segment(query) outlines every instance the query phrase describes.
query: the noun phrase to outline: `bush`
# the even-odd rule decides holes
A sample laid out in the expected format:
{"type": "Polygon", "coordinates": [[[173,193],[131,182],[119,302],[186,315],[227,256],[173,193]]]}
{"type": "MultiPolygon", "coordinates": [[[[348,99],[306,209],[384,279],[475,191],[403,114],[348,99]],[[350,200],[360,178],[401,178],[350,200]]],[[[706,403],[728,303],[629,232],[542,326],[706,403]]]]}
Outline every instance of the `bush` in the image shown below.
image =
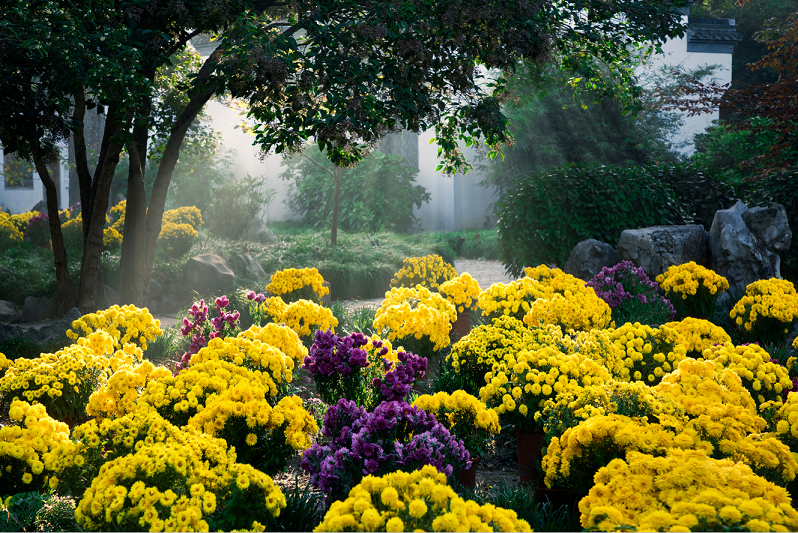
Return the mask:
{"type": "Polygon", "coordinates": [[[240,238],[251,220],[259,218],[261,210],[271,202],[275,193],[274,189],[263,190],[265,183],[265,177],[253,177],[248,174],[243,178],[237,180],[231,178],[222,185],[213,189],[212,202],[207,209],[207,223],[209,230],[213,235],[224,238],[233,239],[240,238]]]}
{"type": "Polygon", "coordinates": [[[737,200],[733,187],[722,180],[710,167],[695,163],[677,163],[672,165],[650,166],[646,168],[656,181],[670,186],[686,210],[690,212],[696,223],[703,225],[706,230],[710,229],[716,211],[731,207],[737,200]]]}
{"type": "Polygon", "coordinates": [[[573,248],[580,241],[591,238],[616,245],[623,230],[658,225],[692,223],[693,218],[668,185],[659,182],[645,168],[590,165],[564,165],[519,181],[517,189],[504,195],[498,204],[500,256],[505,267],[513,276],[520,276],[525,266],[549,263],[564,264],[573,248]]]}
{"type": "MultiPolygon", "coordinates": [[[[430,195],[421,185],[414,185],[417,170],[406,166],[401,157],[375,152],[352,169],[344,171],[341,181],[339,228],[353,232],[367,232],[384,231],[407,232],[417,224],[413,213],[413,206],[420,208],[423,202],[429,202],[430,195]]],[[[308,154],[313,160],[300,156],[287,161],[288,168],[281,176],[284,180],[291,181],[288,204],[294,212],[302,216],[305,223],[314,228],[329,228],[332,220],[334,181],[330,174],[333,170],[332,164],[317,152],[308,154]]]]}
{"type": "Polygon", "coordinates": [[[197,237],[198,233],[191,225],[183,223],[178,224],[169,222],[165,224],[162,228],[158,238],[158,243],[160,248],[167,257],[173,258],[180,257],[188,253],[197,237]]]}
{"type": "Polygon", "coordinates": [[[784,171],[772,173],[751,185],[751,190],[746,200],[749,207],[756,205],[765,205],[769,202],[775,202],[784,205],[793,236],[789,250],[781,254],[782,266],[785,266],[794,273],[798,270],[798,166],[794,166],[784,171]]]}

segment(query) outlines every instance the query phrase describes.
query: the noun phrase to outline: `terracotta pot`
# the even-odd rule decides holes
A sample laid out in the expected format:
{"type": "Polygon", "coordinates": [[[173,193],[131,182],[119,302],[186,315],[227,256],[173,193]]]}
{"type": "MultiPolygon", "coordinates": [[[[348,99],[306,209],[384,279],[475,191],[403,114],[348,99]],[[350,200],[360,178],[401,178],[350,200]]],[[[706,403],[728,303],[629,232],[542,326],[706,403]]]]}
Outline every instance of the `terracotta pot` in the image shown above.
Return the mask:
{"type": "Polygon", "coordinates": [[[560,509],[563,506],[568,506],[570,514],[574,514],[579,513],[579,503],[587,494],[571,490],[563,489],[550,489],[545,487],[536,489],[536,494],[538,503],[542,502],[549,501],[555,511],[560,509]]]}
{"type": "Polygon", "coordinates": [[[460,471],[459,478],[459,482],[461,486],[471,489],[475,488],[476,484],[476,472],[478,463],[481,461],[481,457],[471,458],[471,467],[467,469],[460,471]]]}
{"type": "Polygon", "coordinates": [[[545,450],[545,433],[541,432],[533,432],[523,431],[516,429],[516,437],[520,480],[522,484],[527,484],[537,480],[541,461],[545,450]]]}
{"type": "Polygon", "coordinates": [[[462,338],[469,334],[472,328],[472,316],[470,310],[457,315],[457,318],[452,327],[451,333],[452,341],[453,342],[462,338]]]}

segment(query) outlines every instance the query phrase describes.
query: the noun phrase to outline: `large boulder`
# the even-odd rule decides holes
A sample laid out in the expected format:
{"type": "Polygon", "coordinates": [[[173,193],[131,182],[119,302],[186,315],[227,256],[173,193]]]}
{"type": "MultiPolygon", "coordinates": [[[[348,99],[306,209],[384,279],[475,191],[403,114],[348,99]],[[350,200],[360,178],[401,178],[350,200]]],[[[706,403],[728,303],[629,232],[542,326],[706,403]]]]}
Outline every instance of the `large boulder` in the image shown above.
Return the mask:
{"type": "Polygon", "coordinates": [[[594,239],[588,239],[578,243],[572,250],[567,261],[563,267],[563,271],[583,280],[588,281],[601,271],[605,267],[611,267],[619,263],[621,259],[619,252],[613,246],[594,239]]]}
{"type": "Polygon", "coordinates": [[[21,317],[21,313],[18,312],[14,303],[10,301],[0,300],[0,322],[11,323],[18,322],[21,317]]]}
{"type": "Polygon", "coordinates": [[[57,341],[66,338],[66,331],[72,327],[72,323],[83,315],[78,308],[73,307],[59,320],[50,324],[37,329],[32,327],[28,329],[25,335],[32,339],[40,342],[57,341]]]}
{"type": "Polygon", "coordinates": [[[264,280],[266,277],[266,273],[257,261],[250,254],[234,254],[228,259],[228,263],[238,279],[245,279],[251,281],[258,282],[264,280]]]}
{"type": "Polygon", "coordinates": [[[265,224],[260,218],[253,218],[248,222],[242,237],[245,240],[256,242],[263,244],[272,244],[276,242],[276,238],[273,232],[265,224]]]}
{"type": "Polygon", "coordinates": [[[711,254],[711,268],[728,280],[731,292],[742,293],[749,284],[760,279],[780,278],[780,259],[778,252],[788,250],[792,236],[784,207],[779,204],[770,204],[766,207],[757,207],[749,209],[741,202],[737,202],[732,208],[716,211],[709,233],[709,246],[711,254]]]}
{"type": "Polygon", "coordinates": [[[236,286],[236,276],[227,261],[221,256],[214,254],[202,254],[190,258],[183,268],[184,280],[184,289],[190,292],[196,292],[201,295],[212,295],[217,296],[232,293],[236,286]]]}
{"type": "Polygon", "coordinates": [[[57,313],[57,302],[47,297],[39,297],[27,296],[24,302],[20,322],[25,323],[32,323],[44,321],[54,317],[57,313]]]}
{"type": "Polygon", "coordinates": [[[693,261],[701,265],[708,265],[708,247],[707,233],[701,225],[680,225],[678,226],[659,226],[623,231],[619,240],[618,249],[623,260],[628,260],[640,267],[653,279],[672,265],[679,265],[693,261]]]}

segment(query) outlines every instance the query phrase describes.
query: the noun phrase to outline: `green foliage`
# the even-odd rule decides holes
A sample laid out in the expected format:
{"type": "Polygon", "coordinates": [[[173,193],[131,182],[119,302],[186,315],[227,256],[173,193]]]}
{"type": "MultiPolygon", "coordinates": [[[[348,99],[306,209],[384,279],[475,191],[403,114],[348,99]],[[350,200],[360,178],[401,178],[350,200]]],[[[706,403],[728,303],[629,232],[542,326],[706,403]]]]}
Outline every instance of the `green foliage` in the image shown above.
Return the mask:
{"type": "MultiPolygon", "coordinates": [[[[739,190],[745,179],[770,168],[768,164],[759,162],[751,166],[741,166],[744,161],[755,161],[767,154],[777,139],[777,134],[767,131],[767,126],[773,120],[755,117],[744,121],[760,131],[756,134],[745,128],[739,128],[727,121],[716,121],[704,132],[695,136],[696,152],[691,156],[691,160],[706,168],[712,168],[723,181],[739,190]]],[[[798,159],[798,152],[793,152],[792,157],[798,159]]]]}
{"type": "Polygon", "coordinates": [[[73,342],[65,337],[60,340],[40,343],[25,336],[20,336],[10,339],[8,339],[0,343],[0,353],[3,353],[8,359],[13,360],[19,358],[33,359],[38,357],[43,353],[54,353],[62,349],[73,342]]]}
{"type": "Polygon", "coordinates": [[[72,497],[64,496],[58,496],[53,493],[44,503],[42,507],[38,512],[35,519],[35,523],[36,531],[69,532],[75,532],[82,531],[82,527],[77,522],[74,515],[76,507],[76,501],[72,497]]]}
{"type": "Polygon", "coordinates": [[[580,241],[590,237],[616,246],[622,230],[659,225],[692,223],[692,217],[681,205],[673,191],[665,184],[658,182],[645,168],[590,165],[564,165],[517,181],[517,189],[504,195],[498,205],[499,222],[498,227],[502,263],[511,275],[520,276],[525,266],[547,263],[564,264],[572,248],[580,241]]]}
{"type": "Polygon", "coordinates": [[[705,229],[709,230],[717,210],[726,209],[732,206],[737,200],[733,187],[720,179],[714,171],[714,167],[705,166],[697,163],[689,162],[670,165],[650,166],[646,169],[658,182],[669,185],[676,195],[683,206],[691,213],[695,223],[702,224],[705,229]]]}
{"type": "Polygon", "coordinates": [[[31,531],[35,530],[35,522],[37,514],[44,504],[46,497],[38,492],[15,493],[7,505],[0,501],[0,531],[31,531]]]}
{"type": "Polygon", "coordinates": [[[147,349],[144,353],[144,357],[155,365],[169,366],[176,361],[179,361],[182,356],[189,349],[189,339],[181,334],[179,327],[180,321],[175,327],[162,327],[163,335],[156,337],[154,341],[149,343],[147,349]]]}
{"type": "Polygon", "coordinates": [[[322,522],[325,512],[324,493],[310,492],[310,483],[306,484],[304,488],[300,489],[298,478],[295,478],[294,486],[290,489],[282,488],[286,501],[286,506],[277,518],[271,518],[265,523],[266,531],[281,532],[311,532],[322,522]]]}
{"type": "Polygon", "coordinates": [[[571,87],[551,69],[528,65],[512,79],[509,88],[519,96],[505,107],[505,112],[512,121],[511,131],[514,137],[513,145],[504,150],[505,160],[487,166],[488,176],[481,184],[496,187],[502,192],[512,189],[517,177],[567,163],[616,165],[631,164],[639,165],[677,162],[677,155],[667,138],[682,123],[678,114],[656,109],[651,105],[646,92],[637,96],[634,103],[643,108],[635,115],[626,112],[622,103],[608,99],[596,99],[596,95],[580,87],[578,91],[571,87]]]}
{"type": "MultiPolygon", "coordinates": [[[[420,208],[423,203],[429,201],[430,196],[422,186],[414,184],[418,170],[408,167],[401,157],[374,152],[354,167],[344,171],[341,178],[339,228],[350,232],[368,232],[383,231],[408,232],[418,225],[412,207],[420,208]]],[[[310,149],[302,156],[296,156],[286,162],[287,168],[281,175],[282,179],[290,182],[289,196],[286,202],[294,212],[302,217],[303,222],[314,228],[330,228],[332,219],[334,189],[333,166],[326,157],[319,157],[317,150],[310,149]]]]}
{"type": "Polygon", "coordinates": [[[464,372],[458,372],[451,366],[451,360],[446,360],[444,355],[440,354],[440,364],[438,370],[431,379],[424,382],[422,386],[426,388],[425,393],[433,395],[438,392],[445,392],[451,394],[458,390],[462,390],[474,396],[479,397],[479,389],[485,386],[485,383],[477,383],[472,376],[464,372]]]}
{"type": "Polygon", "coordinates": [[[793,166],[786,170],[770,173],[765,177],[751,184],[751,189],[746,200],[748,206],[765,205],[769,202],[775,202],[784,205],[793,236],[789,250],[781,254],[782,265],[794,272],[798,269],[798,166],[793,166]]]}
{"type": "Polygon", "coordinates": [[[330,307],[331,311],[338,321],[338,325],[336,329],[339,335],[347,335],[356,332],[362,333],[369,337],[377,332],[373,328],[373,322],[376,315],[376,309],[372,307],[366,306],[357,307],[349,309],[338,301],[334,301],[330,307]]]}

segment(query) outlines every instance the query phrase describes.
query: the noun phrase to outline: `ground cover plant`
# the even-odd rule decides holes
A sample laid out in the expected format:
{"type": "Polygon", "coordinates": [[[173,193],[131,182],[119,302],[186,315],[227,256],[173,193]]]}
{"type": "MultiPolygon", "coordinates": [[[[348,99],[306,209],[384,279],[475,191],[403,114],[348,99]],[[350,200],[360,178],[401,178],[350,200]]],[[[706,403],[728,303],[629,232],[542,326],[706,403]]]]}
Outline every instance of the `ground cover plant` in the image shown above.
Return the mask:
{"type": "MultiPolygon", "coordinates": [[[[541,264],[525,270],[520,281],[488,287],[467,304],[456,307],[435,290],[421,286],[391,289],[379,311],[352,311],[294,296],[321,301],[324,277],[316,270],[286,269],[272,279],[277,297],[253,291],[194,304],[176,336],[168,337],[147,310],[131,306],[110,308],[76,319],[68,336],[73,343],[42,354],[26,351],[0,358],[0,396],[10,424],[0,428],[0,478],[5,491],[0,519],[21,528],[108,530],[110,520],[122,530],[210,529],[295,530],[479,528],[568,530],[577,527],[616,530],[682,526],[690,530],[778,530],[798,527],[798,513],[791,504],[797,471],[793,383],[798,382],[798,340],[794,340],[798,301],[793,285],[783,280],[756,281],[731,307],[716,307],[710,319],[690,317],[662,324],[659,314],[636,309],[633,322],[612,323],[610,306],[588,284],[541,264]],[[537,464],[541,474],[532,486],[465,487],[458,476],[498,444],[526,431],[539,431],[546,443],[537,464]],[[482,324],[438,353],[459,312],[482,314],[482,324]],[[625,492],[630,485],[651,499],[646,505],[625,492]],[[562,490],[579,506],[555,503],[562,490]],[[293,320],[289,307],[301,303],[301,320],[293,320]],[[273,479],[287,470],[295,476],[279,485],[273,479]],[[439,364],[437,375],[427,376],[429,360],[439,364]],[[408,317],[428,306],[418,325],[408,317]],[[242,328],[244,310],[253,324],[242,328]],[[712,510],[700,506],[710,497],[712,510]],[[712,322],[721,313],[729,320],[712,322]]],[[[719,285],[714,272],[701,275],[719,285]]]]}

